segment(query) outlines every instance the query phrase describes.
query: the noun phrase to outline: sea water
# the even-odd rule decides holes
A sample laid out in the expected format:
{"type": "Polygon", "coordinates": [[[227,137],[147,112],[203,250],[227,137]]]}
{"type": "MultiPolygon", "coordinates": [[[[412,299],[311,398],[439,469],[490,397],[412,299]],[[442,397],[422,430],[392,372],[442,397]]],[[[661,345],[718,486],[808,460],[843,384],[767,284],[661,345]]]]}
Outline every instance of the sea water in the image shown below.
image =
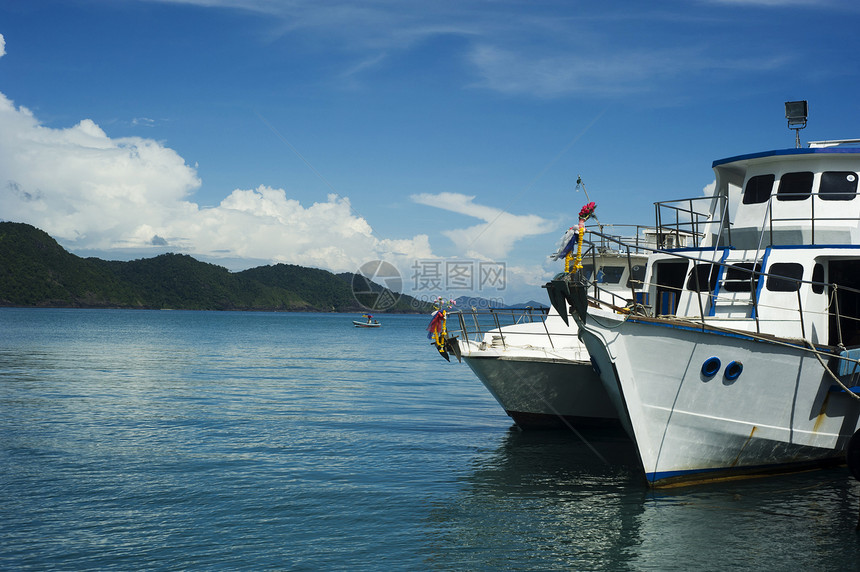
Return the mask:
{"type": "Polygon", "coordinates": [[[858,568],[860,487],[845,468],[652,492],[644,484],[628,441],[616,435],[518,431],[465,364],[444,361],[426,339],[427,316],[380,316],[381,329],[353,328],[354,315],[322,314],[36,309],[0,309],[0,570],[846,570],[858,568]]]}

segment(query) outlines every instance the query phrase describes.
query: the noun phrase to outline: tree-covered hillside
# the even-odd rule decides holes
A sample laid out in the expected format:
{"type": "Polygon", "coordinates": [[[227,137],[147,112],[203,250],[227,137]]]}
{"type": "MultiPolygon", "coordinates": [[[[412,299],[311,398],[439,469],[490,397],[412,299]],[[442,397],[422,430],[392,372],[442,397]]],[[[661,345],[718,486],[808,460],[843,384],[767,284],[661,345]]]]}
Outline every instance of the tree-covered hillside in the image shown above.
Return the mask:
{"type": "Polygon", "coordinates": [[[164,254],[153,258],[122,262],[79,257],[66,251],[48,234],[27,224],[0,221],[0,305],[13,306],[141,308],[164,309],[313,311],[362,312],[366,311],[427,312],[431,307],[410,297],[388,292],[381,286],[373,285],[392,299],[399,298],[394,306],[380,308],[376,298],[360,291],[356,295],[352,284],[357,277],[352,274],[337,275],[324,270],[284,264],[259,267],[235,273],[216,265],[198,261],[188,255],[164,254]]]}

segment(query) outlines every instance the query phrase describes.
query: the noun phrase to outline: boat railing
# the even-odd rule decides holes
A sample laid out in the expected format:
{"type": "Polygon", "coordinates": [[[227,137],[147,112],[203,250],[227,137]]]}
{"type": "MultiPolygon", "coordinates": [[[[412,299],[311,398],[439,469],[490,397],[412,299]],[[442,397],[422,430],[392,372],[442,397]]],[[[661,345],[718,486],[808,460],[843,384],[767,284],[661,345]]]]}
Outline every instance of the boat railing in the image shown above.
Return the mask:
{"type": "Polygon", "coordinates": [[[487,341],[486,335],[490,334],[492,346],[497,344],[505,349],[512,345],[511,338],[516,336],[517,340],[513,345],[522,346],[528,345],[552,348],[556,347],[553,338],[576,336],[575,328],[567,333],[556,331],[551,332],[546,323],[549,308],[541,307],[537,308],[528,307],[516,309],[474,309],[469,310],[459,309],[448,313],[449,322],[448,333],[453,336],[460,337],[463,342],[481,343],[487,341]],[[525,324],[540,324],[536,327],[510,329],[506,328],[525,324]],[[459,329],[451,328],[450,321],[456,318],[459,329]]]}
{"type": "MultiPolygon", "coordinates": [[[[780,245],[780,234],[774,231],[774,227],[778,228],[786,223],[802,223],[802,226],[809,228],[809,245],[816,245],[816,231],[821,229],[822,223],[844,222],[849,223],[860,223],[860,217],[832,216],[823,217],[816,214],[816,203],[823,201],[834,203],[833,193],[808,192],[810,200],[796,200],[790,201],[795,205],[805,206],[808,201],[809,208],[808,216],[778,217],[774,215],[773,201],[779,201],[778,195],[774,193],[768,198],[767,213],[767,225],[761,231],[768,233],[769,242],[763,245],[780,245]],[[829,196],[829,200],[820,197],[829,196]]],[[[790,244],[797,243],[786,241],[781,244],[790,244]]],[[[783,236],[795,236],[793,233],[783,236]]]]}
{"type": "MultiPolygon", "coordinates": [[[[646,292],[656,288],[674,292],[679,299],[682,292],[686,292],[687,275],[695,281],[695,294],[707,293],[707,303],[714,304],[720,301],[720,297],[710,292],[710,285],[700,283],[707,280],[719,269],[725,273],[725,269],[731,268],[733,273],[741,273],[749,276],[749,300],[730,300],[734,304],[747,304],[753,309],[749,317],[755,321],[756,333],[761,333],[760,315],[762,309],[768,308],[781,310],[797,316],[802,339],[812,344],[807,335],[809,331],[808,322],[813,314],[810,310],[804,308],[803,297],[804,286],[823,292],[827,292],[829,297],[824,314],[834,326],[835,339],[829,340],[829,345],[841,348],[860,345],[860,315],[853,314],[840,307],[840,294],[848,294],[860,301],[860,289],[834,283],[796,278],[779,274],[738,266],[736,261],[724,261],[702,256],[706,251],[670,251],[645,247],[652,252],[665,254],[669,257],[693,262],[694,271],[686,273],[683,287],[675,287],[650,281],[644,283],[641,290],[646,292]],[[796,295],[790,307],[782,306],[764,305],[758,300],[759,285],[762,280],[774,280],[783,284],[780,291],[787,292],[795,291],[796,295]],[[703,276],[695,269],[698,264],[710,265],[711,269],[703,276]],[[858,335],[846,336],[846,329],[858,335]]],[[[709,324],[705,303],[700,295],[695,295],[699,305],[699,315],[675,316],[671,314],[663,315],[698,323],[702,326],[713,325],[713,319],[709,324]]],[[[631,301],[624,311],[656,317],[653,308],[637,302],[644,299],[632,291],[631,301]]],[[[594,303],[607,303],[605,296],[611,292],[599,291],[597,283],[589,282],[594,293],[590,296],[594,303]]],[[[615,303],[608,302],[618,308],[617,298],[615,303]]],[[[860,373],[860,361],[856,370],[860,373]]],[[[624,245],[618,245],[618,249],[623,249],[624,245]]]]}
{"type": "MultiPolygon", "coordinates": [[[[820,243],[821,227],[835,223],[852,223],[855,228],[860,222],[860,216],[823,216],[823,205],[836,203],[854,198],[851,192],[810,192],[780,197],[779,192],[773,192],[767,199],[758,243],[760,248],[771,246],[797,244],[799,235],[804,244],[815,245],[820,243]],[[779,232],[792,223],[809,231],[801,236],[796,232],[779,232]],[[784,208],[773,208],[780,203],[791,203],[792,216],[783,216],[779,214],[784,208]],[[799,208],[808,208],[805,214],[798,215],[799,208]]],[[[679,248],[685,240],[688,247],[699,248],[708,236],[719,237],[721,242],[726,245],[734,244],[731,236],[733,224],[729,212],[729,202],[727,197],[720,194],[692,198],[655,202],[656,228],[658,234],[657,247],[663,249],[679,248]]],[[[823,241],[828,242],[830,237],[824,236],[823,241]]]]}
{"type": "Polygon", "coordinates": [[[594,233],[587,243],[596,253],[601,254],[620,252],[618,245],[625,244],[625,252],[628,247],[634,252],[638,253],[640,247],[650,246],[654,247],[658,245],[656,236],[660,233],[655,233],[652,227],[640,225],[633,225],[603,224],[598,223],[585,226],[587,236],[594,233]]]}
{"type": "Polygon", "coordinates": [[[656,227],[658,235],[657,247],[663,249],[686,247],[699,247],[708,235],[721,235],[723,231],[730,233],[730,228],[728,212],[728,201],[722,195],[713,195],[692,198],[655,202],[656,227]],[[717,231],[712,230],[716,226],[717,231]]]}
{"type": "Polygon", "coordinates": [[[583,240],[583,252],[582,261],[587,265],[590,261],[590,270],[582,276],[588,282],[593,290],[593,297],[605,301],[612,305],[623,307],[633,302],[637,297],[637,291],[641,291],[644,283],[633,278],[633,255],[640,255],[637,259],[641,260],[641,255],[646,255],[660,250],[656,245],[639,242],[627,243],[624,238],[611,235],[607,235],[597,231],[589,231],[583,240]],[[599,258],[605,254],[607,247],[627,263],[628,283],[618,288],[610,289],[602,286],[595,272],[599,265],[599,258]],[[630,296],[625,296],[629,290],[630,296]]]}

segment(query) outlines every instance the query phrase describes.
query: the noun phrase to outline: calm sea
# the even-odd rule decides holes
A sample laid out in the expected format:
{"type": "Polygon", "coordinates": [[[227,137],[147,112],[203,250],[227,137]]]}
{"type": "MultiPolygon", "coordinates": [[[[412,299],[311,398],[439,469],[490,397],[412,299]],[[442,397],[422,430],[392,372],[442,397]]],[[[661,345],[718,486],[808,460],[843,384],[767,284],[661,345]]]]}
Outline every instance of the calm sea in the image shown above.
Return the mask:
{"type": "Polygon", "coordinates": [[[858,569],[860,538],[855,528],[860,510],[860,485],[843,469],[650,493],[634,466],[629,465],[630,445],[615,436],[585,435],[589,443],[568,432],[520,433],[464,364],[448,363],[435,354],[425,336],[426,316],[381,316],[382,329],[353,329],[354,315],[96,310],[0,309],[0,569],[7,570],[828,570],[858,569]]]}

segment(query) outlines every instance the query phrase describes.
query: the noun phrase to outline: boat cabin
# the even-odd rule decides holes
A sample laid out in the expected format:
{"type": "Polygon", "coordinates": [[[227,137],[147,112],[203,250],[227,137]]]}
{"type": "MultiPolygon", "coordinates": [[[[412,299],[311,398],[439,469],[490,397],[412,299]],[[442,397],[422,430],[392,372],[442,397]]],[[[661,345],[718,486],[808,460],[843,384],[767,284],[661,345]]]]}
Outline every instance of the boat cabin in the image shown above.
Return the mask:
{"type": "Polygon", "coordinates": [[[650,313],[656,316],[694,317],[735,329],[766,332],[785,337],[810,339],[816,343],[850,346],[860,344],[860,198],[857,193],[860,174],[860,140],[811,143],[809,148],[765,152],[715,161],[716,186],[713,196],[658,203],[658,228],[671,235],[683,228],[696,241],[692,248],[666,249],[666,254],[653,254],[645,281],[650,313]],[[661,207],[673,212],[674,224],[660,224],[661,207]]]}

